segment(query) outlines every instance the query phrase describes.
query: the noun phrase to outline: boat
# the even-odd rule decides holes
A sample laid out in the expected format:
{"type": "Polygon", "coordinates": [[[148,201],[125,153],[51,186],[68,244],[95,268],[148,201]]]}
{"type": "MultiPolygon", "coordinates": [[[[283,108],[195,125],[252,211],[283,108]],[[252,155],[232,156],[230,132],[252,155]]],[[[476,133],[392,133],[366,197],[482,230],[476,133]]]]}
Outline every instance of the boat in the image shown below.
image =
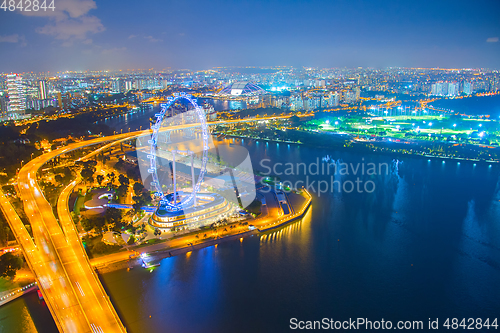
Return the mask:
{"type": "Polygon", "coordinates": [[[147,269],[150,268],[156,267],[160,266],[160,262],[155,264],[143,263],[143,265],[142,266],[147,269]]]}

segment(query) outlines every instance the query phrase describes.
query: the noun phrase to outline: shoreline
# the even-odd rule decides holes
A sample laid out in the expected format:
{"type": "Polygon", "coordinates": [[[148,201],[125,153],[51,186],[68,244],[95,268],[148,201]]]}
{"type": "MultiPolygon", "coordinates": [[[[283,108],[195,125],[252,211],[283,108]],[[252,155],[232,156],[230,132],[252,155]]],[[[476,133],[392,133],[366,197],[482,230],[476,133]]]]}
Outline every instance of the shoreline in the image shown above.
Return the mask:
{"type": "MultiPolygon", "coordinates": [[[[250,237],[260,233],[257,229],[256,230],[252,230],[242,233],[219,238],[205,241],[193,245],[174,248],[168,248],[155,251],[148,253],[150,260],[156,262],[166,258],[173,257],[204,248],[241,238],[250,237]]],[[[126,268],[131,269],[138,267],[142,267],[142,259],[136,256],[128,260],[121,261],[98,267],[94,267],[94,270],[99,274],[104,274],[126,268]]]]}
{"type": "MultiPolygon", "coordinates": [[[[364,153],[387,155],[397,157],[411,157],[421,159],[431,159],[442,160],[461,161],[474,163],[495,164],[500,164],[500,160],[488,160],[473,158],[455,157],[441,156],[418,154],[406,154],[398,152],[376,151],[372,151],[371,149],[357,150],[348,149],[345,147],[334,147],[335,150],[342,151],[346,151],[359,154],[364,153]]],[[[287,141],[281,141],[272,139],[256,138],[244,136],[232,135],[224,135],[229,138],[247,139],[257,141],[267,141],[277,143],[291,144],[299,146],[306,146],[324,149],[330,149],[333,148],[329,146],[317,145],[306,143],[287,141]]],[[[359,145],[365,142],[353,142],[359,145]]],[[[492,149],[499,149],[500,147],[496,147],[492,149]]],[[[367,148],[366,144],[363,148],[367,148]]],[[[483,149],[485,147],[478,147],[483,149]]],[[[414,142],[417,144],[420,142],[414,142]]]]}
{"type": "MultiPolygon", "coordinates": [[[[305,204],[298,210],[298,212],[278,220],[270,226],[258,228],[235,234],[204,241],[200,241],[200,243],[174,248],[167,248],[154,251],[148,253],[151,262],[152,261],[157,262],[163,259],[180,255],[185,254],[192,251],[201,249],[212,246],[216,246],[221,243],[232,241],[239,239],[261,234],[274,229],[279,228],[304,217],[304,215],[308,212],[312,202],[312,197],[306,190],[307,196],[305,204]]],[[[100,266],[94,266],[93,269],[99,274],[104,274],[123,269],[133,269],[138,266],[141,267],[143,262],[141,258],[136,255],[134,257],[127,260],[118,261],[100,266]]]]}

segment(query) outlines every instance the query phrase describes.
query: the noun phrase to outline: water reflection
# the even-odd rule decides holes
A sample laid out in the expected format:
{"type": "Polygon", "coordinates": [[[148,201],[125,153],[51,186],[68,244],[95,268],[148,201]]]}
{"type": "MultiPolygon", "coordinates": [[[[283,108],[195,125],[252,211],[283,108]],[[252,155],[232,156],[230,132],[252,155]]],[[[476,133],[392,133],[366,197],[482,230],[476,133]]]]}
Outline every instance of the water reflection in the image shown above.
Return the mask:
{"type": "MultiPolygon", "coordinates": [[[[392,157],[380,155],[361,155],[310,147],[272,143],[256,144],[245,138],[245,147],[249,150],[256,170],[263,171],[260,162],[265,158],[278,162],[308,163],[329,154],[335,161],[350,163],[388,163],[390,172],[376,175],[334,175],[334,180],[371,180],[376,184],[374,193],[348,193],[336,191],[314,196],[312,207],[304,219],[284,227],[238,241],[224,243],[185,255],[162,260],[160,267],[150,272],[141,268],[104,274],[103,279],[113,301],[130,332],[275,332],[287,330],[290,317],[316,318],[331,317],[343,320],[353,317],[393,320],[426,320],[430,317],[495,317],[499,310],[500,290],[497,286],[500,276],[500,197],[499,168],[463,162],[458,166],[456,162],[406,158],[394,161],[392,157]]],[[[282,180],[296,181],[305,175],[281,175],[282,180]]],[[[329,179],[330,175],[310,175],[310,181],[329,179]]]]}

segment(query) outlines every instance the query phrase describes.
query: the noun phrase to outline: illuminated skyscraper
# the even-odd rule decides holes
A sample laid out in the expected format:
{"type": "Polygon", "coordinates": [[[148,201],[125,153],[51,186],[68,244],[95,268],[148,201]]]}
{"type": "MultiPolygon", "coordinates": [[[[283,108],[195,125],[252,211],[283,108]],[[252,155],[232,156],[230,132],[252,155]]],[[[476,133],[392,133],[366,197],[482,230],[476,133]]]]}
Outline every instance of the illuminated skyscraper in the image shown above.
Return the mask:
{"type": "Polygon", "coordinates": [[[120,93],[124,91],[125,85],[122,79],[117,78],[113,78],[111,82],[111,93],[120,93]]]}
{"type": "Polygon", "coordinates": [[[16,74],[8,74],[7,77],[7,90],[9,99],[8,108],[8,115],[11,117],[16,117],[23,116],[26,108],[26,93],[24,84],[22,79],[20,75],[16,74]]]}
{"type": "Polygon", "coordinates": [[[133,89],[133,82],[131,81],[126,81],[125,84],[125,91],[129,91],[133,89]]]}
{"type": "Polygon", "coordinates": [[[438,96],[444,96],[448,95],[448,91],[449,85],[447,82],[438,82],[436,83],[431,85],[431,95],[438,96]]]}
{"type": "Polygon", "coordinates": [[[473,91],[473,84],[469,82],[465,82],[463,88],[463,93],[467,95],[471,95],[473,91]]]}
{"type": "Polygon", "coordinates": [[[1,95],[1,92],[0,95],[0,117],[3,118],[7,116],[8,104],[7,98],[6,97],[1,95]]]}
{"type": "Polygon", "coordinates": [[[41,80],[38,85],[39,93],[39,99],[43,100],[47,99],[47,86],[46,81],[41,80]]]}
{"type": "Polygon", "coordinates": [[[459,93],[459,84],[455,82],[451,82],[453,83],[448,83],[448,96],[457,96],[459,93]]]}

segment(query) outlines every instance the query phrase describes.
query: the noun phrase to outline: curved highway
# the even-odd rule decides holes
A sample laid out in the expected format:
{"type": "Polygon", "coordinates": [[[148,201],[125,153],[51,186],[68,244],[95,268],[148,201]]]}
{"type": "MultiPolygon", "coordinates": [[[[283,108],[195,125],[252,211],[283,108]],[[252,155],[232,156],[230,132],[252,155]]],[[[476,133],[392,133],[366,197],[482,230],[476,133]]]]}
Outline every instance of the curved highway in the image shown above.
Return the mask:
{"type": "MultiPolygon", "coordinates": [[[[110,142],[89,154],[85,158],[91,157],[115,143],[150,134],[150,129],[104,137],[100,137],[87,141],[75,143],[42,155],[27,163],[20,171],[18,177],[18,185],[19,193],[24,205],[24,209],[31,225],[35,246],[29,244],[31,240],[17,214],[11,212],[11,207],[4,195],[0,195],[1,207],[8,217],[11,226],[16,237],[24,250],[25,257],[33,271],[58,328],[62,332],[122,332],[126,331],[90,264],[68,212],[58,208],[61,225],[55,216],[51,205],[44,197],[37,180],[37,174],[47,162],[62,154],[89,146],[110,142]]],[[[281,116],[206,122],[211,125],[267,120],[291,117],[287,115],[281,116]]],[[[196,123],[171,127],[162,131],[185,129],[197,126],[196,123]]]]}

